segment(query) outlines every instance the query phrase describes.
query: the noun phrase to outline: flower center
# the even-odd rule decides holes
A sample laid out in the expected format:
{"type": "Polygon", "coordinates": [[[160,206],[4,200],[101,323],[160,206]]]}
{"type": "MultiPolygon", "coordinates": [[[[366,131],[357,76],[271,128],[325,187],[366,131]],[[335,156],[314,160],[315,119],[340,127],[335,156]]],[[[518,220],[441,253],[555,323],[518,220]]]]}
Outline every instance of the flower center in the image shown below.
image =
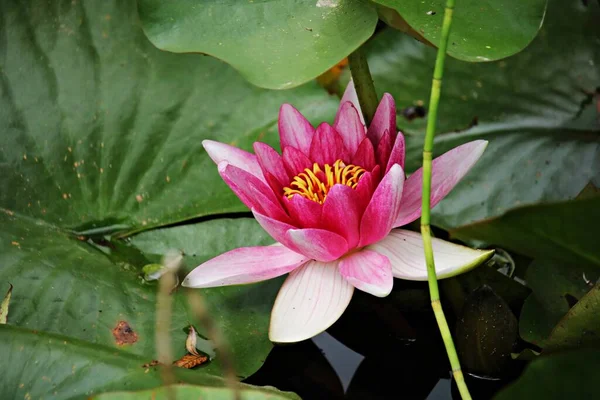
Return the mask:
{"type": "Polygon", "coordinates": [[[310,200],[323,204],[330,189],[336,184],[340,184],[348,186],[354,189],[357,185],[362,175],[366,172],[364,168],[354,165],[345,165],[342,160],[337,160],[332,166],[328,164],[324,164],[322,168],[316,163],[314,163],[312,169],[307,168],[302,172],[295,176],[289,186],[283,189],[284,195],[290,200],[294,194],[300,195],[310,200]]]}

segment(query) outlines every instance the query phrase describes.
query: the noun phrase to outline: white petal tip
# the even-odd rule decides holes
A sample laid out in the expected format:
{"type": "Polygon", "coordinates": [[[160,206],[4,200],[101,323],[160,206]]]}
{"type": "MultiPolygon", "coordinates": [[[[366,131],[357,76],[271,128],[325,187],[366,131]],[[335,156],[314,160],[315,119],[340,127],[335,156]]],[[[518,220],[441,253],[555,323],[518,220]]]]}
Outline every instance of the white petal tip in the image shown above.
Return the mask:
{"type": "Polygon", "coordinates": [[[479,255],[474,258],[469,262],[462,265],[453,270],[442,273],[439,274],[437,278],[442,279],[453,277],[467,272],[479,266],[490,259],[494,254],[496,250],[481,250],[471,249],[471,251],[475,253],[479,253],[479,255]]]}

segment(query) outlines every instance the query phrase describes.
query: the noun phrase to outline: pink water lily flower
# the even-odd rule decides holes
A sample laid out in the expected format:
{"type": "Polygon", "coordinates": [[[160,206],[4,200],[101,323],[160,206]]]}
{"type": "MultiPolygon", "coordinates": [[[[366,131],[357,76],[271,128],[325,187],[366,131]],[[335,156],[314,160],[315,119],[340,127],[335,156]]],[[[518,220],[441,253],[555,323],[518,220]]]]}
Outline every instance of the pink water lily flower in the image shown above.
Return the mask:
{"type": "MultiPolygon", "coordinates": [[[[276,241],[275,245],[238,248],[207,261],[193,270],[182,283],[186,287],[199,288],[252,283],[289,273],[278,294],[272,311],[269,336],[273,342],[296,342],[310,338],[329,328],[347,308],[355,288],[380,297],[386,296],[391,292],[394,278],[413,280],[428,280],[421,234],[396,228],[416,220],[421,214],[422,169],[405,179],[404,169],[405,145],[403,134],[396,131],[396,114],[394,101],[390,94],[384,94],[369,127],[365,127],[353,84],[350,83],[343,97],[333,125],[323,123],[315,129],[292,105],[284,104],[280,110],[278,123],[282,155],[265,143],[255,142],[253,154],[223,143],[205,140],[203,144],[224,180],[245,205],[251,209],[257,221],[276,241]]],[[[433,160],[431,202],[433,207],[452,189],[482,155],[488,142],[479,140],[462,145],[433,160]]],[[[449,277],[473,268],[491,256],[492,251],[481,251],[434,239],[433,246],[438,278],[449,277]]]]}

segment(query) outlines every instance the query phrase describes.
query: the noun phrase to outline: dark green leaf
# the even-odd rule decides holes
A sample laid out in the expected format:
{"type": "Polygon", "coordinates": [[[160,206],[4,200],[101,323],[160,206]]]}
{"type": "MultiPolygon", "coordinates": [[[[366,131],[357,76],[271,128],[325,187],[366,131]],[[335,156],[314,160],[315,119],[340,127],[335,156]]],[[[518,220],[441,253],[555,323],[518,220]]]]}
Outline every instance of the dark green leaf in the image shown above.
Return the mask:
{"type": "MultiPolygon", "coordinates": [[[[8,325],[0,325],[0,372],[0,396],[4,399],[34,399],[50,397],[54,399],[87,399],[92,395],[106,391],[119,390],[136,390],[154,388],[163,384],[158,367],[146,366],[152,360],[120,350],[83,341],[66,336],[34,331],[8,325]]],[[[189,370],[173,368],[177,380],[205,386],[209,392],[211,388],[224,386],[224,381],[219,378],[189,370]]],[[[243,384],[242,389],[252,389],[252,398],[274,398],[267,395],[296,399],[298,397],[282,393],[270,388],[258,388],[243,384]]]]}
{"type": "Polygon", "coordinates": [[[260,1],[214,0],[199,2],[192,0],[169,2],[158,0],[140,0],[139,5],[140,16],[143,22],[145,31],[149,38],[158,48],[178,53],[202,52],[223,60],[237,69],[251,82],[262,87],[279,89],[293,87],[312,79],[329,69],[357,48],[371,36],[377,22],[377,14],[373,5],[363,0],[326,0],[304,1],[292,0],[260,1]]]}
{"type": "Polygon", "coordinates": [[[591,289],[587,280],[597,280],[600,276],[600,268],[582,263],[570,263],[540,259],[533,262],[527,271],[526,278],[527,284],[532,290],[530,297],[526,300],[521,313],[519,327],[520,336],[525,340],[543,348],[545,347],[549,336],[556,325],[567,313],[572,306],[591,289]]]}
{"type": "MultiPolygon", "coordinates": [[[[14,286],[10,314],[10,323],[32,329],[58,333],[79,339],[114,347],[151,359],[155,358],[154,343],[156,284],[144,282],[142,267],[169,249],[182,249],[193,256],[184,260],[186,270],[193,268],[200,262],[235,247],[270,243],[271,239],[252,219],[216,220],[191,226],[154,231],[137,237],[134,242],[140,244],[146,255],[133,248],[128,249],[138,255],[134,257],[113,244],[101,249],[71,237],[52,226],[19,216],[0,212],[0,282],[10,281],[14,286]],[[113,331],[121,321],[125,321],[133,333],[125,334],[125,341],[134,343],[118,347],[113,331]]],[[[272,346],[267,337],[267,332],[270,310],[281,281],[273,280],[259,284],[211,289],[202,292],[231,346],[238,374],[243,377],[257,371],[272,346]]],[[[175,293],[172,326],[170,331],[176,357],[185,354],[186,329],[194,318],[187,310],[185,294],[180,289],[175,293]]],[[[220,374],[220,367],[218,358],[201,369],[206,372],[220,374]]]]}
{"type": "Polygon", "coordinates": [[[144,36],[138,18],[134,0],[76,1],[61,4],[39,0],[7,0],[0,3],[2,47],[0,57],[0,207],[25,215],[43,219],[59,226],[94,232],[117,230],[136,231],[200,216],[246,209],[224,184],[201,144],[202,139],[213,139],[250,149],[255,139],[277,144],[276,124],[280,103],[291,102],[315,121],[332,119],[337,102],[315,84],[288,92],[262,91],[250,85],[231,68],[212,58],[199,55],[177,55],[159,51],[144,36]]]}
{"type": "MultiPolygon", "coordinates": [[[[590,2],[587,8],[577,1],[565,3],[559,0],[552,0],[548,6],[548,16],[540,34],[528,48],[511,58],[497,62],[470,64],[447,59],[438,121],[438,131],[448,133],[438,135],[434,148],[437,155],[463,143],[477,139],[489,139],[489,145],[482,158],[462,182],[432,212],[432,222],[446,229],[500,215],[514,207],[542,202],[574,199],[589,182],[600,179],[600,139],[595,96],[596,88],[600,86],[600,53],[596,50],[600,35],[600,8],[597,2],[590,2]]],[[[371,70],[379,92],[388,91],[395,97],[399,109],[398,124],[407,134],[407,171],[413,171],[421,166],[422,141],[426,119],[414,119],[411,123],[402,116],[403,109],[421,104],[427,109],[436,50],[390,29],[383,32],[367,45],[371,70]]],[[[403,1],[406,5],[421,3],[403,1]]]]}
{"type": "Polygon", "coordinates": [[[463,239],[476,238],[488,243],[504,247],[519,253],[536,258],[554,259],[569,263],[580,262],[594,264],[600,266],[600,255],[598,251],[598,237],[600,237],[600,195],[582,200],[577,200],[551,204],[543,204],[518,208],[510,211],[503,216],[469,225],[450,231],[451,236],[463,239]]]}
{"type": "Polygon", "coordinates": [[[546,351],[553,351],[558,349],[571,348],[600,343],[600,279],[594,287],[577,302],[554,328],[549,338],[544,349],[546,351]]]}
{"type": "MultiPolygon", "coordinates": [[[[454,8],[452,29],[450,35],[448,49],[448,54],[462,60],[476,62],[496,60],[510,56],[518,52],[528,45],[536,35],[542,23],[546,8],[546,0],[530,0],[525,2],[518,0],[506,0],[502,3],[491,0],[464,0],[457,3],[454,8]]],[[[428,41],[437,45],[439,41],[446,0],[411,1],[399,0],[372,0],[376,2],[396,10],[412,29],[420,34],[428,41]]]]}
{"type": "Polygon", "coordinates": [[[496,396],[494,400],[525,400],[536,399],[553,400],[576,399],[592,399],[597,397],[597,383],[600,378],[600,349],[581,349],[576,351],[560,353],[540,357],[531,362],[521,377],[515,382],[496,396]]]}
{"type": "Polygon", "coordinates": [[[493,291],[491,287],[484,285],[470,294],[467,298],[463,309],[456,326],[456,344],[459,357],[466,371],[480,375],[498,377],[506,375],[510,367],[512,350],[518,334],[518,325],[517,320],[511,311],[507,303],[493,291]]]}

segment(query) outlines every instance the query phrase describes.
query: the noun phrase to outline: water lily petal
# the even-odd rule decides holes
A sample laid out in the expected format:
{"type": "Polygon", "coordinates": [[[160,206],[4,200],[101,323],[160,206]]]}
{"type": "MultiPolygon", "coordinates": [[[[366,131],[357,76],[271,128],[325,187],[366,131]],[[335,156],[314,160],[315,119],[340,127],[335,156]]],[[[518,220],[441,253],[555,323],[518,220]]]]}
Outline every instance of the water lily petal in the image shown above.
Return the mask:
{"type": "Polygon", "coordinates": [[[202,144],[209,156],[217,165],[224,161],[251,174],[264,181],[263,174],[257,158],[254,154],[248,152],[227,144],[209,140],[203,140],[202,144]]]}
{"type": "Polygon", "coordinates": [[[255,142],[253,146],[259,164],[265,176],[269,173],[274,177],[279,185],[279,190],[290,183],[290,178],[284,166],[282,158],[277,151],[267,144],[259,142],[255,142]]]}
{"type": "MultiPolygon", "coordinates": [[[[366,247],[388,257],[391,262],[394,277],[402,279],[423,281],[427,280],[427,272],[423,246],[422,237],[419,233],[395,228],[386,238],[377,243],[366,247]]],[[[494,250],[477,250],[445,241],[437,238],[432,238],[432,246],[438,279],[448,278],[469,271],[493,256],[494,250]]]]}
{"type": "Polygon", "coordinates": [[[253,175],[224,161],[218,164],[219,173],[223,179],[233,191],[248,208],[255,209],[259,212],[268,216],[286,222],[290,220],[279,201],[271,189],[264,182],[253,175]]]}
{"type": "Polygon", "coordinates": [[[291,147],[287,147],[283,149],[283,160],[284,166],[290,177],[294,177],[305,169],[307,168],[312,169],[313,163],[305,154],[295,148],[291,147]]]}
{"type": "Polygon", "coordinates": [[[270,279],[288,273],[306,262],[307,258],[300,254],[296,253],[281,245],[277,244],[272,246],[265,246],[238,248],[225,253],[203,263],[190,272],[182,282],[182,286],[197,288],[202,288],[252,283],[270,279]]]}
{"type": "Polygon", "coordinates": [[[270,341],[281,343],[297,342],[311,338],[324,331],[339,319],[350,302],[354,289],[341,275],[335,263],[326,263],[315,261],[311,261],[292,271],[283,284],[278,294],[272,311],[269,332],[270,341]]]}
{"type": "Polygon", "coordinates": [[[335,130],[340,134],[346,147],[351,155],[357,151],[359,145],[366,137],[366,130],[359,114],[359,112],[351,102],[346,102],[341,104],[334,125],[335,130]]]}
{"type": "Polygon", "coordinates": [[[372,121],[367,131],[367,136],[372,142],[375,148],[379,143],[386,130],[392,134],[396,132],[396,109],[394,99],[389,93],[385,93],[382,98],[377,108],[372,121]]]}
{"type": "Polygon", "coordinates": [[[402,132],[398,132],[387,163],[386,173],[395,164],[397,164],[404,168],[405,162],[405,141],[404,136],[402,132]]]}
{"type": "Polygon", "coordinates": [[[310,159],[314,162],[320,165],[328,164],[332,166],[337,159],[348,160],[348,154],[341,136],[335,130],[332,126],[326,123],[323,123],[318,126],[312,141],[310,149],[310,159]]]}
{"type": "Polygon", "coordinates": [[[348,246],[351,249],[357,246],[359,239],[359,230],[362,213],[363,208],[360,207],[360,200],[357,196],[355,190],[348,186],[336,184],[330,190],[323,204],[322,209],[321,223],[323,228],[336,233],[342,236],[346,239],[348,246]]]}
{"type": "Polygon", "coordinates": [[[325,262],[335,260],[348,251],[348,246],[346,241],[342,236],[324,229],[291,229],[286,232],[286,236],[287,242],[291,243],[292,249],[312,259],[325,262]]]}
{"type": "Polygon", "coordinates": [[[311,142],[314,134],[314,128],[298,110],[289,104],[283,104],[280,109],[278,124],[281,146],[282,150],[289,146],[293,147],[301,151],[306,155],[309,154],[311,142]]]}
{"type": "Polygon", "coordinates": [[[373,169],[376,164],[374,147],[369,138],[365,138],[360,144],[355,154],[353,155],[351,163],[355,165],[360,166],[368,171],[373,169]]]}
{"type": "Polygon", "coordinates": [[[365,172],[360,179],[358,184],[355,189],[357,201],[361,210],[365,210],[371,199],[376,188],[377,184],[379,180],[380,169],[378,165],[370,172],[365,172]]]}
{"type": "Polygon", "coordinates": [[[386,236],[392,228],[393,224],[396,219],[399,212],[404,183],[404,172],[402,168],[396,164],[390,170],[381,181],[377,187],[363,215],[360,230],[360,247],[373,243],[380,240],[386,236]]]}
{"type": "MultiPolygon", "coordinates": [[[[431,208],[438,204],[450,191],[468,172],[474,165],[481,156],[486,147],[488,142],[484,140],[476,140],[457,147],[445,153],[433,160],[432,165],[431,208]]],[[[421,168],[414,173],[406,180],[402,202],[402,207],[397,219],[394,224],[394,227],[403,226],[419,218],[421,214],[423,168],[421,168]]]]}
{"type": "Polygon", "coordinates": [[[385,297],[391,292],[393,285],[393,280],[392,269],[390,261],[387,257],[374,251],[363,249],[362,251],[356,252],[342,258],[339,264],[340,272],[344,278],[356,288],[378,297],[385,297]]]}
{"type": "Polygon", "coordinates": [[[300,195],[296,194],[289,199],[285,198],[283,201],[287,209],[290,216],[297,226],[304,228],[314,228],[319,227],[321,218],[322,210],[321,204],[306,198],[300,195]]]}
{"type": "Polygon", "coordinates": [[[297,229],[297,226],[292,225],[287,222],[283,222],[260,213],[260,212],[255,209],[251,209],[252,213],[259,224],[274,240],[282,244],[288,248],[298,253],[298,249],[294,245],[294,244],[287,239],[286,233],[290,230],[297,229]]]}
{"type": "Polygon", "coordinates": [[[345,103],[350,102],[358,112],[359,118],[363,126],[365,125],[365,121],[362,112],[358,99],[358,98],[352,78],[348,84],[342,97],[339,108],[336,115],[334,126],[338,122],[341,117],[342,112],[342,108],[345,103]]]}
{"type": "Polygon", "coordinates": [[[377,163],[381,168],[383,170],[387,170],[387,166],[388,162],[392,149],[393,144],[394,144],[392,136],[390,132],[386,130],[381,138],[377,147],[376,154],[377,163]]]}

